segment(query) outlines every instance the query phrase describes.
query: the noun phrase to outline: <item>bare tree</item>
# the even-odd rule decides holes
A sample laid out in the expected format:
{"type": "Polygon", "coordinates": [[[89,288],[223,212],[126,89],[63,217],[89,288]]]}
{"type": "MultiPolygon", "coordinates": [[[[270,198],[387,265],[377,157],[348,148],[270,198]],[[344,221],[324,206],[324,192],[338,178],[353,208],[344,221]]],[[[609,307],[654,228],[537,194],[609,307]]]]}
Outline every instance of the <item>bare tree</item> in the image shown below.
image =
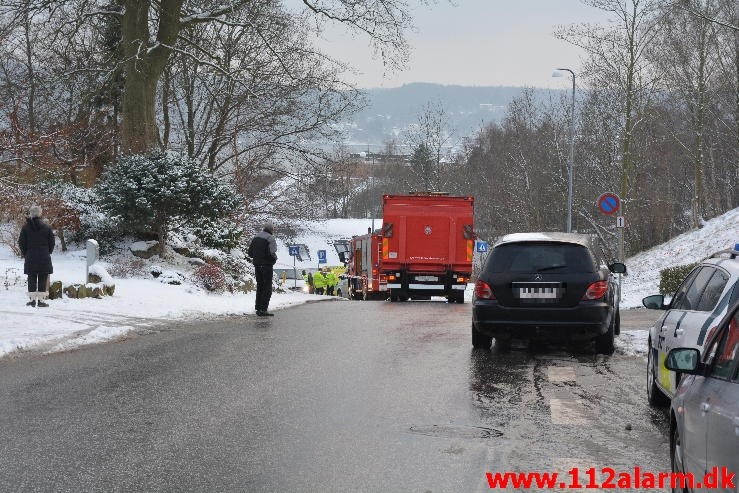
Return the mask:
{"type": "MultiPolygon", "coordinates": [[[[271,44],[268,31],[263,31],[250,14],[264,10],[284,10],[279,0],[240,0],[226,3],[214,0],[119,0],[115,2],[88,0],[20,0],[5,2],[0,13],[7,27],[30,16],[43,15],[50,19],[64,19],[56,38],[76,36],[101,16],[119,18],[121,38],[121,64],[124,74],[121,131],[122,146],[128,152],[141,152],[159,145],[160,139],[156,116],[158,85],[174,53],[178,53],[196,63],[209,66],[227,76],[233,76],[235,82],[249,86],[249,81],[238,78],[230,65],[226,65],[220,51],[212,51],[189,38],[187,32],[199,25],[224,27],[231,26],[253,29],[266,45],[268,55],[281,61],[284,50],[271,44]]],[[[327,21],[341,23],[351,30],[366,35],[380,55],[392,65],[400,65],[407,48],[403,34],[411,21],[407,4],[402,0],[326,0],[322,1],[302,0],[305,10],[305,14],[292,16],[288,22],[306,25],[307,13],[311,13],[319,22],[327,21]]],[[[292,67],[286,62],[280,66],[282,76],[292,77],[292,67]]],[[[252,96],[257,98],[266,96],[254,89],[252,96]]]]}
{"type": "Polygon", "coordinates": [[[597,88],[609,88],[620,105],[620,119],[622,127],[620,131],[620,196],[628,203],[636,172],[636,164],[633,159],[633,138],[636,127],[643,121],[641,109],[648,104],[655,82],[654,74],[649,69],[645,51],[654,40],[660,29],[659,16],[661,2],[657,0],[581,0],[586,4],[612,14],[614,22],[608,26],[583,24],[558,29],[554,35],[584,49],[588,55],[585,77],[597,88]]]}
{"type": "Polygon", "coordinates": [[[417,123],[411,126],[405,133],[405,140],[412,153],[408,187],[414,189],[420,187],[424,190],[442,190],[446,184],[446,166],[451,160],[452,137],[448,119],[447,111],[440,102],[429,102],[423,107],[418,116],[417,123]]]}

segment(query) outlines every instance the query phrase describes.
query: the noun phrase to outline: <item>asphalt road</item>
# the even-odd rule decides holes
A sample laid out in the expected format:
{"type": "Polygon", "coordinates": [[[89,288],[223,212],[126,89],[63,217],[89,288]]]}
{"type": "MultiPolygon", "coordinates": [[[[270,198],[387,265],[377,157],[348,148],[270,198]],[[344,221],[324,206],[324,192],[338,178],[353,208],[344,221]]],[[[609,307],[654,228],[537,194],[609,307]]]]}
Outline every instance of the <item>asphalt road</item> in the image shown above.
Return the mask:
{"type": "MultiPolygon", "coordinates": [[[[489,490],[485,472],[524,471],[557,471],[564,475],[573,467],[630,471],[635,466],[654,472],[669,470],[666,413],[648,408],[644,388],[644,358],[617,354],[607,358],[587,351],[576,355],[564,348],[473,351],[470,342],[470,305],[450,305],[439,302],[344,302],[315,303],[280,311],[275,318],[244,317],[200,324],[178,325],[116,343],[100,345],[67,353],[0,360],[0,491],[316,491],[377,491],[460,492],[489,490]]],[[[629,326],[630,315],[626,311],[623,324],[629,326]]]]}

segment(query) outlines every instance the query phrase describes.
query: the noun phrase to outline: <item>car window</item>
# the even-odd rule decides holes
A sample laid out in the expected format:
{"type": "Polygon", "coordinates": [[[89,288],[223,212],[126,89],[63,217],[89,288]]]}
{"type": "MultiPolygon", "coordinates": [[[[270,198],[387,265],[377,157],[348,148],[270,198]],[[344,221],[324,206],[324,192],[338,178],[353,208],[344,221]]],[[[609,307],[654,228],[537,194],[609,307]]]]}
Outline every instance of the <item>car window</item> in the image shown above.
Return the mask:
{"type": "Polygon", "coordinates": [[[713,275],[715,270],[713,267],[705,266],[698,272],[693,281],[687,288],[684,295],[677,302],[673,301],[671,308],[685,310],[697,310],[700,299],[706,285],[713,275]]]}
{"type": "Polygon", "coordinates": [[[712,311],[715,307],[719,300],[720,296],[729,280],[730,276],[726,273],[718,269],[716,269],[714,274],[708,282],[704,290],[698,305],[697,308],[698,311],[712,311]]]}
{"type": "Polygon", "coordinates": [[[486,272],[490,273],[513,272],[543,272],[572,273],[591,273],[596,271],[595,259],[586,247],[571,244],[555,243],[518,243],[502,245],[494,248],[486,265],[486,272]]]}
{"type": "Polygon", "coordinates": [[[733,377],[732,371],[736,362],[739,357],[739,311],[737,311],[732,318],[729,324],[728,331],[723,335],[715,353],[715,361],[710,373],[710,377],[726,379],[733,377]]]}
{"type": "Polygon", "coordinates": [[[700,268],[696,268],[692,270],[679,287],[672,298],[670,308],[675,309],[679,306],[684,298],[686,293],[688,289],[691,285],[697,274],[700,270],[700,268]]]}

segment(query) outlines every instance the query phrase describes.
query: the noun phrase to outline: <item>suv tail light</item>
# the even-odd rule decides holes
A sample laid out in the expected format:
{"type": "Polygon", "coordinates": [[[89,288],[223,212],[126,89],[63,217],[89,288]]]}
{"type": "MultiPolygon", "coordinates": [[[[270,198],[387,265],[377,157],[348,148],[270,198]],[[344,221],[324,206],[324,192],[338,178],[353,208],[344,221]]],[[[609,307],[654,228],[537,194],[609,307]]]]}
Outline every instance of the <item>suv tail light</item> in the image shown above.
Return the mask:
{"type": "Polygon", "coordinates": [[[495,300],[496,298],[493,291],[489,285],[485,281],[478,280],[475,285],[474,292],[476,298],[481,299],[495,300]]]}
{"type": "Polygon", "coordinates": [[[582,298],[584,300],[596,300],[600,299],[604,297],[608,290],[608,281],[597,281],[589,285],[585,293],[582,298]]]}

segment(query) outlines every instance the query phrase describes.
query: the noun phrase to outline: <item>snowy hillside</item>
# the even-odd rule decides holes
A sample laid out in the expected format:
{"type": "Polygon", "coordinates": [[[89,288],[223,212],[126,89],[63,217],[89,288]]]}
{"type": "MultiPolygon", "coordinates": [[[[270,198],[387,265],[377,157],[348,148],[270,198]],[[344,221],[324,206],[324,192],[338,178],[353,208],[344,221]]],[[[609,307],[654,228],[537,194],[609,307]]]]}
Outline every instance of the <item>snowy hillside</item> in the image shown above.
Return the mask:
{"type": "Polygon", "coordinates": [[[663,244],[638,254],[626,260],[629,275],[624,278],[622,308],[642,307],[641,301],[643,297],[658,293],[660,270],[665,268],[698,262],[715,252],[732,247],[739,242],[739,207],[705,223],[703,228],[682,234],[663,244]]]}

